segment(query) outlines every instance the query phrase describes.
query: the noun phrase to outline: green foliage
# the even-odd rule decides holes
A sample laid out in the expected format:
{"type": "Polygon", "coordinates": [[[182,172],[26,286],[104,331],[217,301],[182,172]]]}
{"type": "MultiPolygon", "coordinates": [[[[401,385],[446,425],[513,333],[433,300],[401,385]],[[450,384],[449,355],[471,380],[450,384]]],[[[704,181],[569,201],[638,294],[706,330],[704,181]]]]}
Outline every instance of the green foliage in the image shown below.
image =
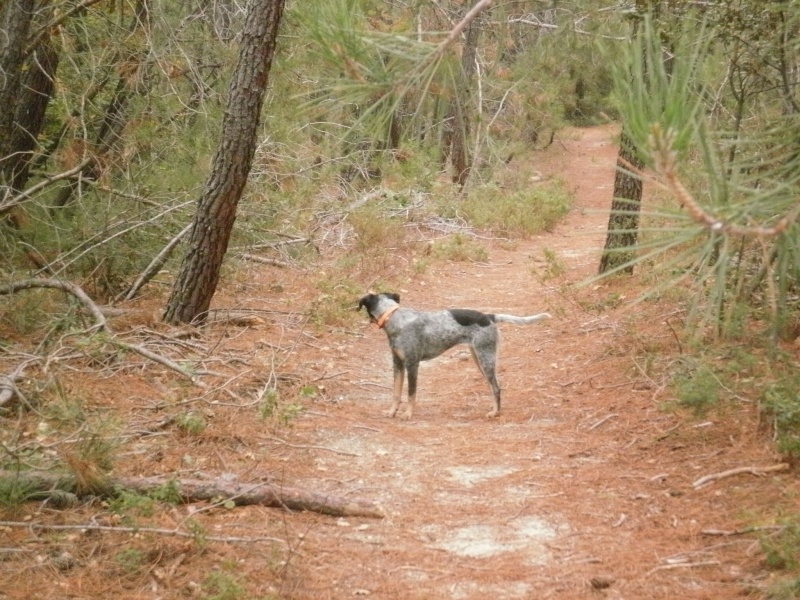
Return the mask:
{"type": "Polygon", "coordinates": [[[488,253],[484,246],[483,246],[473,238],[461,233],[457,233],[434,242],[430,248],[430,255],[437,259],[459,262],[486,262],[488,259],[488,253]]]}
{"type": "Polygon", "coordinates": [[[540,232],[550,230],[567,214],[572,204],[572,197],[560,181],[549,181],[522,189],[512,191],[490,186],[482,186],[472,189],[459,208],[471,223],[478,227],[490,230],[500,235],[511,237],[528,237],[540,232]]]}
{"type": "Polygon", "coordinates": [[[157,501],[176,505],[182,502],[180,491],[180,483],[175,479],[170,479],[163,484],[149,491],[148,496],[157,501]]]}
{"type": "Polygon", "coordinates": [[[0,510],[5,511],[14,511],[30,500],[35,497],[36,493],[34,489],[23,481],[15,477],[5,477],[0,479],[0,510]]]}
{"type": "MultiPolygon", "coordinates": [[[[741,120],[727,121],[720,118],[726,111],[712,111],[717,89],[725,89],[731,73],[739,73],[743,66],[741,53],[730,53],[729,41],[711,26],[697,25],[703,21],[682,15],[681,26],[647,17],[640,23],[637,36],[614,69],[615,88],[627,135],[633,140],[642,159],[672,196],[669,207],[656,209],[651,215],[661,221],[648,240],[637,245],[638,256],[615,271],[634,265],[648,263],[648,272],[681,273],[664,279],[662,288],[688,281],[695,291],[691,315],[694,324],[713,324],[718,334],[734,334],[741,326],[745,312],[752,318],[768,318],[774,334],[782,332],[796,309],[789,300],[800,279],[799,229],[795,222],[800,210],[800,159],[793,140],[800,129],[800,112],[785,112],[786,98],[758,93],[742,96],[739,116],[752,114],[757,129],[743,130],[741,120]],[[665,60],[664,39],[669,40],[670,60],[665,60]]],[[[768,42],[777,54],[782,44],[779,34],[768,42]]],[[[759,92],[774,88],[765,79],[759,92]]]]}
{"type": "Polygon", "coordinates": [[[555,251],[548,248],[543,248],[542,253],[545,263],[544,268],[539,268],[533,263],[531,267],[531,272],[539,281],[544,282],[554,278],[558,277],[564,273],[566,269],[564,263],[555,251]]]}
{"type": "Polygon", "coordinates": [[[779,570],[796,571],[800,569],[800,523],[795,521],[784,524],[784,528],[776,534],[762,536],[760,541],[762,550],[765,554],[765,562],[767,567],[773,570],[779,570]]]}
{"type": "MultiPolygon", "coordinates": [[[[567,123],[582,126],[603,122],[616,115],[616,109],[612,101],[613,80],[609,61],[598,51],[595,35],[577,35],[572,28],[572,15],[568,10],[558,13],[559,29],[546,35],[537,35],[534,39],[519,45],[523,48],[510,62],[511,75],[506,83],[512,89],[513,117],[508,124],[513,128],[505,133],[510,136],[518,136],[531,143],[541,145],[548,143],[545,135],[567,123]]],[[[592,18],[594,33],[601,35],[603,31],[609,31],[608,24],[592,18]]]]}
{"type": "Polygon", "coordinates": [[[116,491],[115,496],[109,500],[109,506],[110,510],[126,519],[130,519],[131,515],[135,515],[145,517],[149,517],[154,514],[155,506],[155,500],[148,496],[124,489],[120,489],[116,491]]]}
{"type": "Polygon", "coordinates": [[[300,16],[306,33],[313,41],[318,63],[325,65],[328,75],[319,75],[323,83],[309,94],[308,108],[319,110],[340,107],[338,123],[349,122],[353,124],[346,134],[356,141],[366,137],[368,145],[391,147],[392,129],[397,113],[404,113],[404,127],[410,127],[416,120],[419,124],[433,114],[431,121],[439,128],[447,105],[446,99],[456,97],[458,63],[450,53],[440,52],[433,40],[418,39],[418,34],[410,28],[411,22],[397,22],[395,28],[371,28],[360,2],[352,0],[336,0],[305,6],[300,16]]]}
{"type": "Polygon", "coordinates": [[[311,303],[309,311],[310,322],[318,326],[345,325],[351,323],[358,317],[354,310],[355,302],[362,290],[360,286],[349,280],[345,274],[340,272],[322,273],[322,278],[316,283],[320,293],[311,303]]]}
{"type": "Polygon", "coordinates": [[[259,415],[262,420],[271,418],[276,412],[279,406],[280,396],[278,390],[274,388],[270,388],[263,396],[259,405],[259,415]]]}
{"type": "MultiPolygon", "coordinates": [[[[281,402],[280,395],[276,389],[272,388],[263,397],[260,404],[259,413],[262,420],[272,420],[278,425],[284,427],[289,427],[296,418],[303,412],[304,408],[302,405],[295,403],[285,403],[281,402]]],[[[318,392],[318,387],[311,385],[306,385],[300,389],[299,394],[301,398],[312,398],[316,396],[318,392]]]]}
{"type": "Polygon", "coordinates": [[[774,583],[766,590],[766,596],[767,600],[797,600],[800,596],[800,577],[794,578],[774,583]]]}
{"type": "Polygon", "coordinates": [[[208,574],[202,584],[203,596],[206,600],[245,600],[248,596],[245,588],[238,577],[225,571],[215,570],[208,574]]]}
{"type": "Polygon", "coordinates": [[[795,458],[800,457],[800,372],[790,372],[765,388],[763,392],[762,403],[762,408],[773,418],[778,442],[778,449],[784,454],[795,458]]]}
{"type": "Polygon", "coordinates": [[[130,574],[135,573],[144,567],[147,561],[146,553],[141,550],[134,548],[127,548],[120,551],[115,555],[114,560],[122,569],[125,573],[130,574]]]}
{"type": "Polygon", "coordinates": [[[175,422],[180,432],[185,435],[192,436],[196,436],[202,434],[207,427],[207,422],[204,415],[200,412],[196,411],[187,411],[177,415],[175,422]]]}
{"type": "Polygon", "coordinates": [[[721,397],[721,384],[716,374],[707,366],[701,365],[695,371],[680,376],[674,381],[675,389],[679,404],[692,410],[699,414],[703,414],[718,403],[721,397]]]}
{"type": "Polygon", "coordinates": [[[370,261],[380,260],[403,243],[405,236],[405,229],[404,224],[399,218],[392,218],[386,214],[385,209],[378,205],[369,204],[359,208],[348,215],[347,220],[353,228],[355,236],[355,251],[368,255],[370,261]]]}

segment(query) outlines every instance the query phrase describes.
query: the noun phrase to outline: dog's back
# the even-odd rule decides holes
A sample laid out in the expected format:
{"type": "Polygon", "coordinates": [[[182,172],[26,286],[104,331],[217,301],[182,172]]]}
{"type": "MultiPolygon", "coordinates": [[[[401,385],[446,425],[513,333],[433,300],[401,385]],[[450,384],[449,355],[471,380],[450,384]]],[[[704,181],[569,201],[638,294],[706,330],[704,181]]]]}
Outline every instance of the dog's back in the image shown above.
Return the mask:
{"type": "Polygon", "coordinates": [[[398,350],[406,361],[425,361],[436,357],[455,345],[464,343],[472,345],[482,339],[497,340],[497,330],[491,315],[472,310],[459,309],[428,312],[400,308],[385,327],[392,348],[398,350]]]}

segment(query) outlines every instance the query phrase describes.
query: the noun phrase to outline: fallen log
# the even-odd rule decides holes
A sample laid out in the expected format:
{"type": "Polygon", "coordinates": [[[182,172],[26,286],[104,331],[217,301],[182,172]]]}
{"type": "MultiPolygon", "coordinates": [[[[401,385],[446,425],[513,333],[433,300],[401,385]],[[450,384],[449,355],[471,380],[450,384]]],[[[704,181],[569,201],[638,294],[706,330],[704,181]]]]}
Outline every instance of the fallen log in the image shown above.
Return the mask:
{"type": "Polygon", "coordinates": [[[38,496],[61,491],[81,495],[89,493],[105,497],[115,496],[120,488],[144,494],[165,486],[174,485],[177,492],[183,502],[222,500],[232,502],[236,505],[257,505],[282,508],[294,511],[310,511],[332,516],[383,518],[384,514],[381,508],[373,502],[365,499],[351,498],[264,483],[244,483],[219,479],[210,480],[182,479],[155,476],[147,477],[107,477],[93,481],[89,489],[73,475],[52,473],[40,471],[25,471],[13,472],[0,470],[0,487],[14,484],[38,496]]]}

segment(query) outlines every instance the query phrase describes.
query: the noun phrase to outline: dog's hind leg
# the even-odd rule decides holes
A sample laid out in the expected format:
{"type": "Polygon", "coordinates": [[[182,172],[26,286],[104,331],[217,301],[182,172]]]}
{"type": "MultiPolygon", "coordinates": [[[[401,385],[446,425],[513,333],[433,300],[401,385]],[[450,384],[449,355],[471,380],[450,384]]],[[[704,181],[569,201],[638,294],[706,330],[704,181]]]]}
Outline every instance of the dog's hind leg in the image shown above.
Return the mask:
{"type": "Polygon", "coordinates": [[[407,363],[406,368],[408,375],[408,405],[405,413],[403,416],[404,419],[409,419],[412,417],[415,407],[417,382],[419,363],[407,363]]]}
{"type": "Polygon", "coordinates": [[[494,408],[485,416],[490,417],[495,417],[499,415],[501,407],[501,389],[497,380],[496,373],[496,347],[482,346],[477,347],[470,345],[469,347],[473,357],[479,369],[490,386],[494,397],[494,408]]]}
{"type": "Polygon", "coordinates": [[[393,402],[386,414],[390,418],[395,416],[398,410],[401,401],[403,388],[405,367],[403,361],[397,355],[393,354],[393,371],[394,375],[393,396],[393,402]]]}

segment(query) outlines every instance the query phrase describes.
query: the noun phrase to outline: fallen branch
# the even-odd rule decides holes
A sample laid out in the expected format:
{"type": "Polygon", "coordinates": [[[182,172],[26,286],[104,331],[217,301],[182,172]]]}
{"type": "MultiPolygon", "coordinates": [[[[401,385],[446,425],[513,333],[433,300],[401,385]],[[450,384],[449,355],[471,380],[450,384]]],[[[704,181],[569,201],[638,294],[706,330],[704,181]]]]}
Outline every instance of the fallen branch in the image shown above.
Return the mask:
{"type": "Polygon", "coordinates": [[[7,213],[16,206],[24,202],[33,198],[33,194],[58,181],[69,178],[84,170],[89,165],[93,163],[96,159],[95,157],[89,157],[71,169],[58,174],[47,177],[30,188],[21,192],[16,196],[6,200],[0,204],[0,215],[7,213]]]}
{"type": "Polygon", "coordinates": [[[735,536],[764,531],[781,531],[787,528],[786,526],[776,525],[771,526],[751,526],[736,530],[723,530],[711,529],[701,530],[701,535],[714,536],[735,536]]]}
{"type": "Polygon", "coordinates": [[[60,525],[28,522],[0,521],[0,527],[12,527],[30,529],[37,529],[57,531],[64,530],[121,532],[126,533],[151,533],[161,535],[191,538],[202,537],[203,540],[230,543],[243,543],[274,542],[288,544],[285,540],[273,537],[251,537],[215,536],[210,536],[173,529],[117,526],[106,526],[93,523],[70,525],[60,525]]]}
{"type": "Polygon", "coordinates": [[[82,288],[70,282],[57,279],[35,278],[23,280],[0,286],[0,295],[6,295],[29,289],[41,288],[58,289],[67,292],[79,300],[96,320],[93,329],[107,330],[107,325],[105,317],[100,309],[82,288]]]}
{"type": "MultiPolygon", "coordinates": [[[[150,477],[107,477],[99,481],[93,481],[91,493],[101,496],[114,496],[120,488],[144,494],[165,486],[174,484],[183,502],[209,501],[225,498],[239,506],[254,505],[282,508],[294,511],[309,511],[334,516],[383,518],[384,513],[374,502],[363,499],[349,499],[334,495],[263,483],[253,484],[215,480],[181,479],[154,476],[150,477]]],[[[18,472],[0,471],[0,484],[15,484],[30,492],[49,493],[58,490],[74,493],[85,493],[74,476],[37,471],[24,471],[18,472]]]]}
{"type": "Polygon", "coordinates": [[[717,566],[721,564],[720,561],[711,560],[709,561],[704,561],[692,563],[688,562],[660,565],[647,572],[648,576],[658,571],[682,568],[693,568],[709,566],[717,566]]]}
{"type": "Polygon", "coordinates": [[[82,288],[70,282],[57,279],[34,278],[15,282],[0,286],[0,295],[5,295],[28,289],[41,288],[58,289],[70,294],[79,300],[94,318],[95,323],[88,331],[97,330],[103,331],[110,336],[110,342],[120,347],[138,354],[148,359],[158,363],[183,375],[199,387],[206,387],[193,374],[170,359],[153,352],[141,346],[121,341],[117,338],[115,333],[111,330],[101,309],[86,293],[82,288]]]}
{"type": "Polygon", "coordinates": [[[696,480],[693,484],[693,488],[699,488],[714,481],[728,477],[744,473],[749,473],[758,476],[762,476],[768,473],[789,470],[789,463],[782,463],[766,467],[741,467],[707,475],[696,480]]]}
{"type": "Polygon", "coordinates": [[[152,361],[162,365],[181,374],[199,387],[206,387],[204,383],[196,379],[192,373],[167,357],[158,354],[147,349],[142,346],[127,343],[117,339],[112,339],[111,342],[118,347],[134,352],[152,361]]]}
{"type": "Polygon", "coordinates": [[[354,453],[335,449],[330,447],[317,445],[305,445],[293,444],[279,438],[269,436],[265,436],[267,440],[274,441],[289,447],[297,449],[313,449],[326,451],[345,456],[360,457],[361,455],[354,453]]]}
{"type": "Polygon", "coordinates": [[[25,369],[29,364],[40,361],[36,358],[27,360],[21,363],[8,375],[0,375],[0,408],[15,397],[20,398],[24,403],[25,401],[16,384],[22,377],[25,369]]]}
{"type": "Polygon", "coordinates": [[[242,259],[269,265],[281,268],[287,268],[291,267],[291,264],[285,261],[260,256],[246,253],[242,253],[237,256],[242,259]]]}
{"type": "Polygon", "coordinates": [[[588,431],[591,431],[602,425],[602,424],[611,419],[619,416],[619,415],[615,413],[611,413],[598,421],[588,428],[588,431]]]}

